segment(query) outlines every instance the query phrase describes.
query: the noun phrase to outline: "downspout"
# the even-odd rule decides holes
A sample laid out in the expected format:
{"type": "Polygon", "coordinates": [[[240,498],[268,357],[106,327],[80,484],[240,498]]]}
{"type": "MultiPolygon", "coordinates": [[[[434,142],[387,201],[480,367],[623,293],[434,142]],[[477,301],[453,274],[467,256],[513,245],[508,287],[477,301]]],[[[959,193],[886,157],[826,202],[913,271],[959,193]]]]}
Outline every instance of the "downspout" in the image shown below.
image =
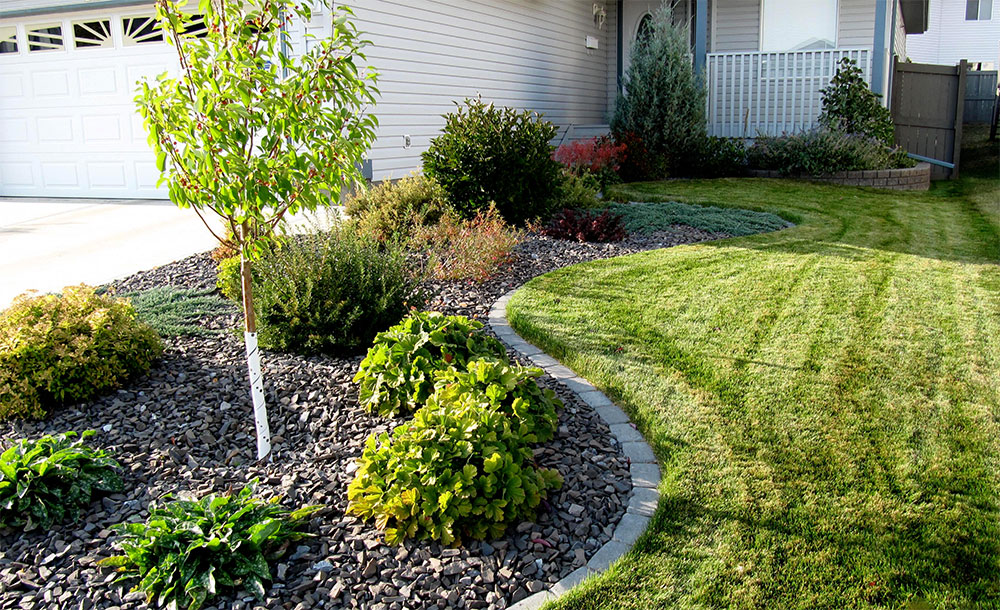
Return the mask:
{"type": "Polygon", "coordinates": [[[873,92],[884,97],[884,93],[887,55],[886,40],[887,8],[888,4],[887,0],[876,0],[876,8],[873,45],[873,52],[871,82],[871,88],[873,92]]]}
{"type": "Polygon", "coordinates": [[[900,0],[893,0],[891,27],[889,37],[889,49],[888,56],[889,60],[888,71],[888,83],[884,98],[884,103],[886,107],[891,108],[891,101],[893,86],[893,82],[895,62],[895,38],[897,31],[897,19],[898,7],[897,2],[900,0]]]}
{"type": "Polygon", "coordinates": [[[617,90],[619,94],[624,94],[623,75],[623,68],[624,64],[623,60],[624,50],[623,25],[624,0],[618,0],[616,9],[617,33],[617,65],[616,69],[617,85],[617,90]]]}
{"type": "Polygon", "coordinates": [[[707,60],[708,11],[707,4],[708,0],[696,0],[696,13],[694,25],[695,29],[695,48],[693,64],[695,74],[697,78],[704,79],[707,60]]]}

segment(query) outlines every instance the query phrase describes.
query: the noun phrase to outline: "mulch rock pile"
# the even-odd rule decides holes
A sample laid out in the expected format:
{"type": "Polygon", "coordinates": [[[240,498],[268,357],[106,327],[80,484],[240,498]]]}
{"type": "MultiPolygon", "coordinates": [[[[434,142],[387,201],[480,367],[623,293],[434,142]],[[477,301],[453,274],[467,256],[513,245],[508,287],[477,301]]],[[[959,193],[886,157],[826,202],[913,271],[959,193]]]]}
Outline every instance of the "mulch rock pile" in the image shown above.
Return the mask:
{"type": "MultiPolygon", "coordinates": [[[[596,413],[550,377],[539,382],[556,390],[565,404],[556,438],[535,450],[538,464],[559,469],[566,482],[542,507],[536,521],[512,526],[504,538],[452,548],[413,540],[396,547],[385,545],[374,525],[346,515],[346,490],[368,435],[390,429],[400,422],[371,415],[359,408],[352,378],[362,358],[305,357],[274,353],[264,354],[264,372],[274,449],[271,463],[256,464],[251,407],[237,309],[230,312],[200,320],[205,327],[220,331],[207,337],[167,337],[164,356],[147,375],[94,402],[57,410],[45,422],[0,422],[0,443],[70,430],[97,429],[92,442],[111,451],[123,466],[126,492],[102,498],[83,522],[42,531],[0,531],[0,609],[126,609],[146,607],[143,594],[127,592],[133,583],[115,583],[116,574],[95,564],[112,553],[113,523],[144,520],[148,503],[168,493],[201,494],[241,488],[257,478],[261,496],[280,496],[287,505],[319,504],[325,507],[311,522],[313,537],[302,540],[277,564],[276,577],[263,603],[240,591],[205,608],[228,609],[251,608],[365,608],[376,610],[451,608],[504,608],[552,584],[582,565],[609,539],[630,498],[629,461],[596,413]]],[[[570,264],[725,236],[678,226],[672,231],[632,238],[617,244],[572,243],[533,235],[518,247],[514,261],[487,283],[427,282],[432,298],[427,308],[483,320],[494,300],[534,276],[570,264]]],[[[199,289],[215,287],[214,263],[205,253],[116,281],[114,289],[123,293],[166,284],[199,289]]]]}

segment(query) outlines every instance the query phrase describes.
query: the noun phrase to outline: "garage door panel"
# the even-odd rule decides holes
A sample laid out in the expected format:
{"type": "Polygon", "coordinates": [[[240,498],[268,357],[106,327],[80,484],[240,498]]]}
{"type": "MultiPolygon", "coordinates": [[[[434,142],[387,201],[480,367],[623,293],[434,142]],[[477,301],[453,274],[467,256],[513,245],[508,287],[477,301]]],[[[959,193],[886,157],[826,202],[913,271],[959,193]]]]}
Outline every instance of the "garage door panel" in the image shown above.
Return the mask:
{"type": "Polygon", "coordinates": [[[122,18],[141,15],[144,10],[134,8],[115,11],[87,11],[28,19],[18,27],[20,53],[0,54],[0,195],[149,198],[166,198],[166,188],[155,188],[159,177],[141,120],[133,105],[138,79],[176,71],[177,61],[174,49],[163,42],[123,45],[122,18]],[[63,33],[74,32],[73,24],[82,22],[95,24],[83,45],[71,35],[58,49],[28,52],[24,34],[42,24],[61,25],[63,33]]]}

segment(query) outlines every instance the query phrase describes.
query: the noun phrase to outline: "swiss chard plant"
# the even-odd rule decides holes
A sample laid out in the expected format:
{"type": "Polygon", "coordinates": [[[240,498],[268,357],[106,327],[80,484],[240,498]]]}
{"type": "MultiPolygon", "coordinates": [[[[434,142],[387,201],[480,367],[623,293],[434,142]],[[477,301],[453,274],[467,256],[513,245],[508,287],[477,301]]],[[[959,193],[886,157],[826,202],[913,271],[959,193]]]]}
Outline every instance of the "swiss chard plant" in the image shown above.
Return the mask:
{"type": "Polygon", "coordinates": [[[119,464],[104,451],[90,447],[84,441],[95,433],[88,430],[81,434],[70,432],[42,437],[35,441],[21,440],[0,454],[0,527],[48,528],[63,521],[79,519],[96,496],[102,493],[120,491],[123,486],[117,471],[119,464]]]}
{"type": "Polygon", "coordinates": [[[531,448],[507,414],[483,400],[483,393],[433,395],[424,407],[417,411],[412,420],[396,427],[392,434],[372,435],[367,441],[356,476],[348,488],[348,512],[366,519],[373,518],[377,527],[384,530],[386,543],[397,544],[408,538],[440,540],[444,545],[460,544],[464,537],[479,539],[501,536],[509,524],[534,518],[537,507],[550,491],[561,487],[562,479],[555,470],[536,467],[531,448]]]}
{"type": "Polygon", "coordinates": [[[480,403],[487,404],[508,417],[513,428],[523,441],[528,443],[545,442],[551,439],[557,427],[558,417],[557,411],[562,408],[562,403],[551,389],[539,387],[535,379],[544,374],[540,368],[522,366],[492,359],[478,359],[468,362],[464,370],[451,369],[438,373],[436,394],[442,402],[447,400],[455,402],[460,394],[472,394],[480,403]]]}
{"type": "Polygon", "coordinates": [[[121,554],[101,560],[101,565],[118,568],[122,575],[119,580],[139,579],[134,589],[146,593],[148,603],[157,602],[160,606],[196,610],[224,588],[244,588],[260,601],[265,593],[264,583],[272,581],[271,564],[286,551],[290,543],[310,535],[303,531],[309,517],[321,507],[309,506],[293,511],[281,506],[277,498],[267,501],[254,498],[255,484],[251,484],[236,494],[209,494],[197,500],[173,499],[168,497],[166,502],[150,504],[146,522],[121,524],[114,527],[119,536],[114,544],[121,554]]]}
{"type": "Polygon", "coordinates": [[[482,332],[483,324],[460,316],[448,316],[435,312],[414,312],[400,323],[377,335],[353,380],[360,385],[359,399],[362,406],[369,411],[385,416],[409,413],[420,407],[434,391],[436,372],[452,367],[463,368],[469,359],[477,357],[492,357],[506,360],[506,351],[500,342],[482,332]]]}

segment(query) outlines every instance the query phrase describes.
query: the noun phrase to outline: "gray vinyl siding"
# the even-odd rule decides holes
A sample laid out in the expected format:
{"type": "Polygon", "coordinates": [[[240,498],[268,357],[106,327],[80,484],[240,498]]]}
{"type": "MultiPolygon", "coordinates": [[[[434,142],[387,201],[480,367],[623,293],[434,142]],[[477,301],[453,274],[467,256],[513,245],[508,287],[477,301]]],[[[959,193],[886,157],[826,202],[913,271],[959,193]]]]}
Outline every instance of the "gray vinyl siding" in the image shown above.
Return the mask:
{"type": "Polygon", "coordinates": [[[617,2],[610,1],[606,3],[608,16],[606,28],[607,50],[606,56],[607,84],[607,103],[604,123],[609,123],[614,110],[618,91],[618,83],[617,64],[618,60],[617,37],[618,22],[621,17],[617,10],[617,2]]]}
{"type": "Polygon", "coordinates": [[[717,0],[714,8],[713,23],[712,52],[735,52],[758,51],[760,47],[760,26],[761,0],[717,0]]]}
{"type": "Polygon", "coordinates": [[[875,0],[839,0],[838,48],[872,48],[874,37],[875,9],[875,0]]]}
{"type": "Polygon", "coordinates": [[[457,4],[443,0],[352,0],[349,4],[357,15],[357,25],[374,44],[367,50],[368,62],[378,70],[381,96],[374,110],[379,120],[378,140],[371,151],[374,179],[398,178],[420,166],[420,156],[445,122],[441,115],[455,109],[454,102],[478,95],[495,104],[536,111],[559,126],[604,124],[609,108],[609,55],[613,55],[615,31],[608,22],[599,30],[593,22],[592,2],[579,0],[466,0],[457,4]],[[598,37],[600,49],[586,49],[585,42],[587,35],[598,37]],[[411,148],[403,148],[405,135],[410,135],[411,148]]]}

